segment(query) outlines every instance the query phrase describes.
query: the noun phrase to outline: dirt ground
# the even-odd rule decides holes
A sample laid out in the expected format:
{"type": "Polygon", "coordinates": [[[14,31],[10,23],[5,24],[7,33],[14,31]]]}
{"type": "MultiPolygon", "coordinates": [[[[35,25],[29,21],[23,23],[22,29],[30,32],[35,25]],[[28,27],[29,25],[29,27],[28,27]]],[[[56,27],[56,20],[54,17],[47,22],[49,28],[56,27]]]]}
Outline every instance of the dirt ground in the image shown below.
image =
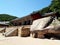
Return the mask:
{"type": "Polygon", "coordinates": [[[17,36],[13,37],[5,37],[1,34],[3,33],[0,33],[0,45],[60,45],[60,40],[55,40],[45,39],[41,39],[29,37],[21,37],[19,36],[15,37],[17,36]]]}
{"type": "Polygon", "coordinates": [[[53,40],[45,39],[41,39],[29,37],[3,37],[1,38],[0,39],[0,45],[60,45],[60,40],[53,40]]]}

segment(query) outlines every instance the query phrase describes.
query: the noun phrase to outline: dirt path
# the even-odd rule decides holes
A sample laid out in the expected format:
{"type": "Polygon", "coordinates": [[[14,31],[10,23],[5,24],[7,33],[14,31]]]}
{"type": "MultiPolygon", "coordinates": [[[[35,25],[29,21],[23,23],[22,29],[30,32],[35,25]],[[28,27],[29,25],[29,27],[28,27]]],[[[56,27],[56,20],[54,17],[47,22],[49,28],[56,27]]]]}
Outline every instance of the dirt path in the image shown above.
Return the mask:
{"type": "Polygon", "coordinates": [[[42,39],[37,39],[29,37],[24,37],[26,38],[22,37],[7,37],[5,38],[0,38],[0,45],[60,45],[60,41],[58,40],[54,40],[42,39]]]}

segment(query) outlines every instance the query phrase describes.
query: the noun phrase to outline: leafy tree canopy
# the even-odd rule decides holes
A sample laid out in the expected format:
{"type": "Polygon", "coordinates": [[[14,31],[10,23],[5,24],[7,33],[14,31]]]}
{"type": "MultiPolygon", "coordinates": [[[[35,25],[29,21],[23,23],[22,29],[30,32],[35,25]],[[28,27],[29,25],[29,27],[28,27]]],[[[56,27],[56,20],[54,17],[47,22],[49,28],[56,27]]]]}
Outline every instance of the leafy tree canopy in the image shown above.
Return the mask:
{"type": "Polygon", "coordinates": [[[49,12],[58,11],[60,15],[60,0],[52,0],[50,5],[48,7],[42,8],[44,9],[37,11],[41,14],[43,14],[49,12]]]}
{"type": "Polygon", "coordinates": [[[0,14],[0,21],[9,21],[14,19],[17,18],[17,17],[9,15],[10,14],[0,14]]]}

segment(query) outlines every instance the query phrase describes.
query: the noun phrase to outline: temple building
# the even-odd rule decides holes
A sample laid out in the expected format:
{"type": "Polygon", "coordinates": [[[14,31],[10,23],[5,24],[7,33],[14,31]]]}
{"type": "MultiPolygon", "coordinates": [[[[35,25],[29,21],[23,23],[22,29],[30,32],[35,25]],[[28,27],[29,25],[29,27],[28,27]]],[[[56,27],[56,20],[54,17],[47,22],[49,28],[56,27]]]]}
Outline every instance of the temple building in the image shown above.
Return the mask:
{"type": "Polygon", "coordinates": [[[25,16],[24,17],[15,19],[10,22],[15,26],[27,25],[31,25],[33,21],[37,19],[46,17],[51,16],[55,16],[56,14],[56,12],[54,12],[46,13],[42,15],[38,12],[36,12],[29,15],[25,16]]]}
{"type": "Polygon", "coordinates": [[[7,21],[0,21],[0,27],[5,27],[9,26],[9,23],[11,22],[7,21]]]}
{"type": "Polygon", "coordinates": [[[38,19],[42,16],[40,14],[36,12],[37,13],[34,13],[24,17],[15,19],[10,22],[15,26],[26,25],[31,25],[33,21],[34,20],[38,19]]]}

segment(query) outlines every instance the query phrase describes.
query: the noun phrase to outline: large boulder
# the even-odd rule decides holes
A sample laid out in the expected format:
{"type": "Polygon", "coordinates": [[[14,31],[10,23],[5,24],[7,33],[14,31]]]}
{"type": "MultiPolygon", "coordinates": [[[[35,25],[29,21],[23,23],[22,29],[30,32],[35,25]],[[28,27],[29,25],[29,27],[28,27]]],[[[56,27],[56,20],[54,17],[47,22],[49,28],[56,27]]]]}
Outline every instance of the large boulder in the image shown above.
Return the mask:
{"type": "Polygon", "coordinates": [[[54,19],[50,16],[51,17],[47,17],[35,20],[34,22],[33,20],[33,24],[31,26],[30,31],[37,30],[42,30],[48,26],[53,20],[54,19]]]}
{"type": "Polygon", "coordinates": [[[18,36],[18,28],[16,27],[8,27],[10,28],[6,29],[5,33],[2,34],[6,37],[14,36],[18,36]]]}
{"type": "Polygon", "coordinates": [[[22,27],[21,32],[21,37],[25,37],[30,36],[30,28],[28,28],[22,27]]]}

